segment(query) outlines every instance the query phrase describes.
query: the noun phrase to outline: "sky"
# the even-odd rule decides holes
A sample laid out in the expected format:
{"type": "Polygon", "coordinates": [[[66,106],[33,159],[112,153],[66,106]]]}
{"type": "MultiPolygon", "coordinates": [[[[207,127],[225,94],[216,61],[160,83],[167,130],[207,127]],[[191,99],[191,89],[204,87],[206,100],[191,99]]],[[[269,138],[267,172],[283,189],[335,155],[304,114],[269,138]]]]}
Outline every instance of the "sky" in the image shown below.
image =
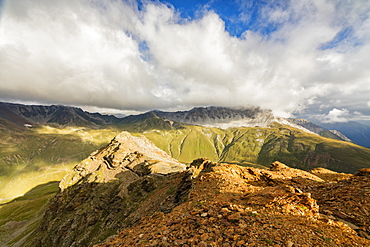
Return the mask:
{"type": "Polygon", "coordinates": [[[0,101],[24,103],[74,105],[89,111],[134,113],[157,109],[169,111],[184,110],[202,106],[246,107],[254,105],[273,110],[277,115],[285,117],[303,117],[328,122],[343,122],[351,120],[370,123],[370,0],[266,0],[255,1],[241,0],[186,0],[150,1],[120,0],[0,0],[0,101]]]}

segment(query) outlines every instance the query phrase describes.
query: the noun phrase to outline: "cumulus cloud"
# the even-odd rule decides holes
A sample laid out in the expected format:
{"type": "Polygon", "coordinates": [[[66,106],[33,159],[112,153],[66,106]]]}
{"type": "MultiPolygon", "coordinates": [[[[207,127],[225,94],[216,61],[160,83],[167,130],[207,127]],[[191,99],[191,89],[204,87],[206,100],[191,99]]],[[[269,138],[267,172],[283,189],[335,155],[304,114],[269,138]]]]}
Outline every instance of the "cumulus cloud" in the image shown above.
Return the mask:
{"type": "Polygon", "coordinates": [[[349,112],[348,110],[343,108],[341,109],[333,108],[328,114],[322,117],[322,122],[325,123],[345,122],[349,122],[348,121],[347,117],[349,117],[349,112]]]}
{"type": "MultiPolygon", "coordinates": [[[[332,120],[340,107],[370,115],[367,98],[370,93],[370,63],[368,58],[370,54],[370,20],[369,15],[370,5],[369,1],[291,1],[290,4],[261,6],[259,20],[239,37],[231,36],[225,29],[225,22],[213,10],[204,10],[201,16],[193,20],[183,19],[173,6],[156,2],[146,2],[139,8],[136,1],[58,0],[9,0],[4,3],[0,26],[0,99],[9,100],[37,101],[41,103],[55,103],[131,110],[170,109],[186,109],[190,107],[211,105],[232,106],[258,105],[284,115],[306,111],[316,111],[323,105],[327,105],[328,117],[332,120]],[[275,29],[266,34],[266,25],[273,25],[275,29]]],[[[251,17],[246,5],[240,4],[242,21],[250,21],[251,17]]]]}

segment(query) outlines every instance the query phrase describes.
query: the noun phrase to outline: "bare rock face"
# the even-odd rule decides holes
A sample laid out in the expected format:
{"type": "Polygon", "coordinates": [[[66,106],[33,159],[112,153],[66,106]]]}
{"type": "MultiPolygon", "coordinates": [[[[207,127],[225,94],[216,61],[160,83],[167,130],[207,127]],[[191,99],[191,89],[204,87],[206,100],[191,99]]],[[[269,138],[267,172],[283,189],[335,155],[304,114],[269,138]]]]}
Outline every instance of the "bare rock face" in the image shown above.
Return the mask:
{"type": "Polygon", "coordinates": [[[103,240],[110,236],[115,234],[117,230],[129,226],[143,217],[158,211],[164,211],[169,212],[181,198],[182,194],[186,194],[180,184],[188,174],[180,172],[185,170],[186,166],[180,163],[158,148],[144,137],[135,137],[127,132],[122,132],[117,136],[105,147],[93,153],[86,159],[79,164],[61,181],[59,186],[61,190],[49,204],[49,208],[45,214],[42,222],[36,233],[38,237],[32,246],[90,246],[103,240]]]}

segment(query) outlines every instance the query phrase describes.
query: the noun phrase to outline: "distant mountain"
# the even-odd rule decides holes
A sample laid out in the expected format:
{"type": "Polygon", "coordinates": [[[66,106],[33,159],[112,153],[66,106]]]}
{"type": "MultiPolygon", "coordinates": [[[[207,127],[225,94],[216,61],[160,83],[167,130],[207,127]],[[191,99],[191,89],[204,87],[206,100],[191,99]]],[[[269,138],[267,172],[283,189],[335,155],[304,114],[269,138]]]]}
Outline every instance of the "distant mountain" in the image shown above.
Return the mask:
{"type": "Polygon", "coordinates": [[[131,115],[124,118],[120,119],[118,124],[115,126],[118,126],[128,131],[139,132],[156,129],[157,130],[169,130],[179,128],[181,127],[181,124],[168,119],[164,119],[164,118],[158,116],[157,112],[148,112],[143,114],[135,115],[131,115]]]}
{"type": "Polygon", "coordinates": [[[245,127],[266,127],[272,123],[275,119],[273,114],[271,110],[267,110],[256,107],[242,108],[238,108],[216,107],[212,106],[210,107],[197,107],[192,109],[188,111],[166,112],[160,111],[154,111],[157,116],[174,121],[189,124],[224,128],[244,126],[245,127]]]}
{"type": "Polygon", "coordinates": [[[117,123],[120,118],[110,115],[104,115],[97,113],[90,113],[76,107],[63,106],[59,105],[44,106],[40,105],[26,105],[0,102],[0,118],[7,121],[20,126],[38,124],[56,124],[64,126],[69,125],[89,127],[97,127],[101,125],[117,123]]]}
{"type": "Polygon", "coordinates": [[[285,119],[288,121],[292,123],[303,127],[309,130],[310,131],[320,135],[321,136],[344,141],[352,142],[349,138],[339,131],[337,130],[328,130],[305,119],[301,119],[297,118],[299,119],[285,119]]]}
{"type": "Polygon", "coordinates": [[[170,112],[156,111],[152,112],[158,117],[182,123],[195,125],[199,125],[211,127],[217,127],[225,129],[232,127],[268,127],[275,122],[296,128],[308,133],[315,134],[333,139],[352,142],[351,140],[338,131],[327,130],[305,119],[287,119],[274,116],[271,110],[262,109],[259,107],[254,106],[247,108],[238,108],[216,107],[213,106],[209,107],[197,107],[187,111],[170,112]]]}
{"type": "Polygon", "coordinates": [[[362,146],[370,148],[370,126],[366,125],[354,121],[350,121],[348,122],[326,123],[320,123],[320,125],[328,129],[335,130],[336,130],[342,133],[350,139],[355,143],[362,146]]]}

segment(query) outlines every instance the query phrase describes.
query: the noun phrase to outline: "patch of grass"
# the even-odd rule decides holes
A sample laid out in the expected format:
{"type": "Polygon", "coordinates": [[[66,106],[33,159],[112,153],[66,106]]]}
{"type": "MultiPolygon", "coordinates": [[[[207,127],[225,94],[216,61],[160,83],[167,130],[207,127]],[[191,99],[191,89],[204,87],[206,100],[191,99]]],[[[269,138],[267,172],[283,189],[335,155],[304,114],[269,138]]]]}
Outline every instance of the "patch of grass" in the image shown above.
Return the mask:
{"type": "Polygon", "coordinates": [[[331,240],[331,238],[327,238],[323,236],[318,236],[326,242],[330,242],[331,240]]]}
{"type": "Polygon", "coordinates": [[[305,206],[301,205],[297,205],[296,207],[301,209],[303,210],[307,210],[309,209],[305,206]]]}
{"type": "Polygon", "coordinates": [[[274,244],[273,243],[273,241],[268,239],[265,239],[265,242],[270,245],[274,244]]]}

